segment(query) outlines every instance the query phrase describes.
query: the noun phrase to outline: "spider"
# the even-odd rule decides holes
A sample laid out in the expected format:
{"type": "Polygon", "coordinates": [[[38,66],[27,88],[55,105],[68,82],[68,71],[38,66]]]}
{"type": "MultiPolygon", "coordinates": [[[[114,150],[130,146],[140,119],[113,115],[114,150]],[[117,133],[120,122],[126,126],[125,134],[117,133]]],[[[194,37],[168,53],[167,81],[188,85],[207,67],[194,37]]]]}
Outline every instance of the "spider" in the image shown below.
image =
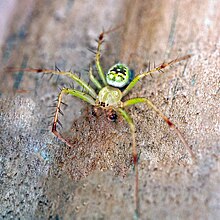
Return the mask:
{"type": "MultiPolygon", "coordinates": [[[[138,97],[129,99],[124,101],[124,97],[132,90],[139,80],[155,72],[163,72],[162,70],[173,64],[187,59],[191,57],[191,55],[187,55],[173,60],[169,62],[164,62],[158,66],[154,66],[154,68],[150,69],[135,76],[128,66],[122,63],[117,63],[110,68],[106,74],[104,72],[100,63],[101,51],[101,46],[104,40],[104,35],[105,35],[114,30],[103,31],[98,37],[97,46],[95,53],[95,64],[100,79],[97,79],[93,74],[93,70],[91,65],[89,71],[89,77],[94,85],[95,89],[71,71],[66,71],[42,69],[34,69],[30,68],[24,69],[21,70],[26,72],[49,73],[47,74],[65,75],[83,87],[85,92],[79,91],[75,89],[63,87],[59,94],[52,126],[52,131],[56,137],[70,146],[72,145],[57,131],[57,123],[59,123],[58,116],[61,111],[62,97],[65,93],[67,95],[69,94],[82,100],[88,103],[94,107],[94,113],[100,108],[106,112],[107,118],[111,121],[116,121],[119,114],[129,124],[132,140],[132,153],[134,166],[135,178],[134,202],[135,204],[135,215],[137,219],[139,215],[139,197],[138,193],[139,189],[138,166],[138,156],[135,135],[135,126],[131,117],[126,111],[125,108],[139,103],[145,103],[157,113],[168,125],[171,129],[175,131],[192,158],[194,158],[194,154],[177,127],[148,99],[144,97],[138,97]]],[[[22,71],[19,69],[8,68],[13,71],[22,71]]]]}

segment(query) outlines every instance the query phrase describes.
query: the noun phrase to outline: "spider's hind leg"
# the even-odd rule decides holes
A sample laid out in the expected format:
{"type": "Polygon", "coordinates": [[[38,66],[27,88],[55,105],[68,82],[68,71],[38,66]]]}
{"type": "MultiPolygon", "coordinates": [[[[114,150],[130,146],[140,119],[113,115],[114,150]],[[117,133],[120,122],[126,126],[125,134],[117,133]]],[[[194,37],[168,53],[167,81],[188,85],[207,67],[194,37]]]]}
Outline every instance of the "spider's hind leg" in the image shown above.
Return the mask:
{"type": "Polygon", "coordinates": [[[105,75],[103,71],[103,69],[100,63],[101,51],[101,46],[104,41],[104,36],[105,32],[103,31],[99,36],[97,42],[98,43],[96,53],[95,60],[96,66],[99,76],[101,79],[105,87],[107,85],[106,78],[105,80],[105,75]]]}
{"type": "Polygon", "coordinates": [[[93,74],[93,70],[91,66],[90,65],[89,74],[90,79],[96,87],[100,90],[101,90],[102,86],[99,82],[95,77],[93,74]]]}
{"type": "Polygon", "coordinates": [[[102,31],[99,36],[97,42],[98,43],[95,56],[95,60],[96,66],[99,76],[101,79],[105,87],[107,85],[107,81],[106,80],[105,75],[102,68],[100,63],[101,51],[101,46],[104,41],[104,35],[112,32],[120,28],[123,25],[120,25],[116,27],[108,30],[106,31],[102,31]]]}
{"type": "Polygon", "coordinates": [[[124,90],[122,94],[123,96],[123,97],[136,85],[139,80],[148,75],[151,75],[152,73],[159,72],[163,72],[164,69],[168,67],[174,65],[172,64],[177,63],[181,61],[189,59],[192,55],[188,55],[181,57],[173,60],[169,62],[164,62],[158,66],[156,67],[154,63],[154,68],[150,70],[150,65],[149,63],[149,68],[147,72],[143,72],[135,77],[130,83],[124,90]]]}

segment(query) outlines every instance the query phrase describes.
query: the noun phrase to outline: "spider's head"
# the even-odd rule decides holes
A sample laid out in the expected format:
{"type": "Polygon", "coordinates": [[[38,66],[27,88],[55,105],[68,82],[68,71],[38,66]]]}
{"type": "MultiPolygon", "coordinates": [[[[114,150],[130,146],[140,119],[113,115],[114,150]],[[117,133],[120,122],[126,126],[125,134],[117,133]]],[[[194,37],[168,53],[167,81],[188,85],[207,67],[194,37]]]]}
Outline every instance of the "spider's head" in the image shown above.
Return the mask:
{"type": "Polygon", "coordinates": [[[118,88],[122,88],[129,84],[130,82],[133,78],[133,71],[132,71],[124,64],[118,63],[111,67],[106,75],[106,80],[108,84],[109,85],[118,88]]]}

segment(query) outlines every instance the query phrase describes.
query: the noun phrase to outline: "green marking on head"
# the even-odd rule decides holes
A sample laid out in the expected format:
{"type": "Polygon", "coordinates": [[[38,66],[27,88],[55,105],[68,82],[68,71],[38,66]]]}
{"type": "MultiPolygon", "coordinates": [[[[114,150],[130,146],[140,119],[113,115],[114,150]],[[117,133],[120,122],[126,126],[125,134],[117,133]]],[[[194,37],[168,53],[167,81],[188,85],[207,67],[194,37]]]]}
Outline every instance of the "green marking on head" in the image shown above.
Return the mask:
{"type": "Polygon", "coordinates": [[[129,69],[126,65],[119,63],[111,67],[106,75],[106,80],[108,84],[109,85],[117,88],[121,88],[128,84],[130,79],[131,73],[129,69]]]}

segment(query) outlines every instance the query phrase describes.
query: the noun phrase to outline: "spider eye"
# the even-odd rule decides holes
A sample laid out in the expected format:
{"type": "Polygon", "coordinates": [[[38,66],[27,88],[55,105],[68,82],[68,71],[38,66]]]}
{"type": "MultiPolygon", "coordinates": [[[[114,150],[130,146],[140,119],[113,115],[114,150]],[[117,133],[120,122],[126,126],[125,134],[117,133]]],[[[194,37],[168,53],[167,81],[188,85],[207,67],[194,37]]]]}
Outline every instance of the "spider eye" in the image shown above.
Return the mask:
{"type": "Polygon", "coordinates": [[[121,88],[125,86],[129,83],[132,76],[132,73],[126,65],[118,63],[119,64],[116,64],[110,68],[106,76],[106,78],[108,85],[119,88],[121,88]]]}

